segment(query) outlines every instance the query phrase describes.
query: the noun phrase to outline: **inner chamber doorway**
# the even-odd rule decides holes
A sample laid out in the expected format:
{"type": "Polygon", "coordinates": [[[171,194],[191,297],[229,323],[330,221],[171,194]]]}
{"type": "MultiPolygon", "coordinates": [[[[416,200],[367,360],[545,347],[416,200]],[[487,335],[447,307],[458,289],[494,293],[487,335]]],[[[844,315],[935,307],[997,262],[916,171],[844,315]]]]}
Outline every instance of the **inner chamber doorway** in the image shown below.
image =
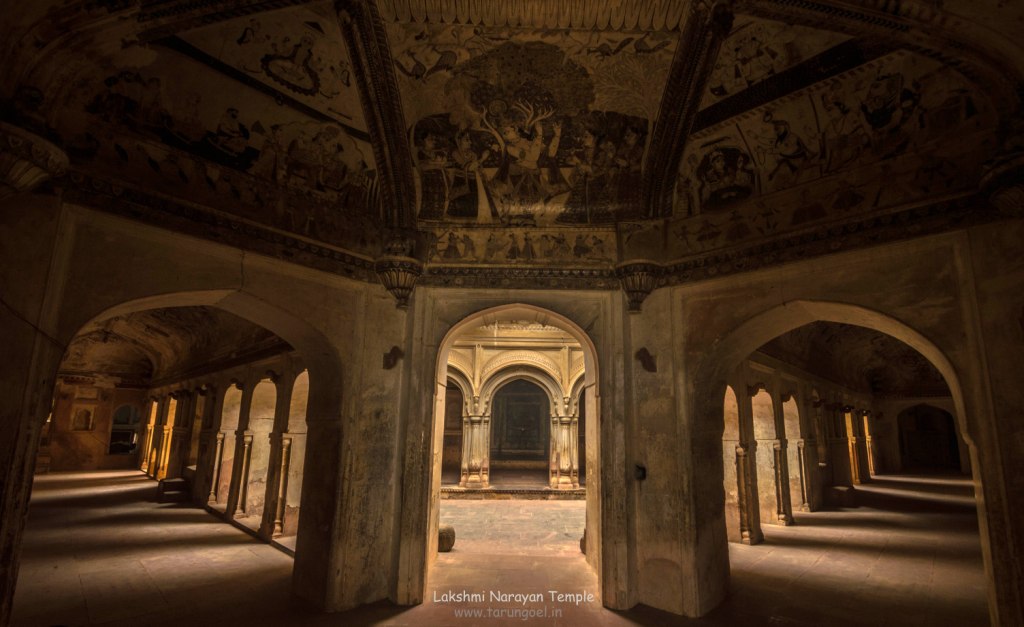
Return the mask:
{"type": "Polygon", "coordinates": [[[496,559],[522,579],[518,589],[552,586],[550,576],[565,576],[563,588],[591,589],[598,608],[599,510],[598,493],[584,487],[597,476],[597,420],[581,423],[581,415],[597,416],[596,355],[590,340],[574,323],[551,312],[526,305],[512,305],[474,314],[451,328],[440,348],[435,416],[435,489],[437,509],[430,513],[435,525],[453,525],[457,539],[451,552],[438,553],[437,526],[432,526],[427,539],[430,554],[429,587],[487,586],[486,576],[496,559]],[[473,582],[458,582],[458,573],[477,570],[473,582]]]}

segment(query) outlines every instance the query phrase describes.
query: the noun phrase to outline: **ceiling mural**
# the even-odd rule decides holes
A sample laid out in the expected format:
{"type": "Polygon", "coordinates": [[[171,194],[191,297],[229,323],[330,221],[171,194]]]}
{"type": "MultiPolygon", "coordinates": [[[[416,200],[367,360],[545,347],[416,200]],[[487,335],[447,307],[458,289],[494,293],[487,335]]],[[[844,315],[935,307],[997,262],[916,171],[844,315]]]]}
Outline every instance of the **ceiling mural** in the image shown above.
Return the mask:
{"type": "MultiPolygon", "coordinates": [[[[80,76],[57,126],[71,158],[78,163],[106,168],[115,163],[121,179],[213,207],[286,231],[357,251],[371,252],[378,247],[379,203],[373,149],[366,132],[311,107],[300,106],[218,71],[180,40],[172,40],[173,48],[128,46],[94,72],[80,76]]],[[[320,72],[326,62],[306,49],[300,65],[320,72]]],[[[269,52],[261,57],[274,72],[285,72],[269,52]]],[[[274,45],[250,33],[246,36],[282,51],[287,42],[283,38],[274,45]]],[[[333,101],[323,97],[324,110],[333,111],[333,101]]],[[[327,81],[334,86],[343,85],[340,77],[327,81]]],[[[339,39],[332,49],[342,50],[339,39]]]]}
{"type": "Polygon", "coordinates": [[[363,116],[350,60],[342,39],[336,15],[330,5],[313,4],[306,8],[279,11],[241,18],[191,31],[180,36],[186,44],[248,77],[253,78],[298,100],[330,118],[347,131],[366,135],[367,126],[363,116]]]}
{"type": "Polygon", "coordinates": [[[977,186],[980,166],[995,148],[995,115],[984,95],[977,94],[959,74],[931,60],[901,50],[691,135],[679,172],[670,242],[670,256],[721,248],[760,237],[930,198],[940,198],[977,186]]]}
{"type": "MultiPolygon", "coordinates": [[[[28,21],[9,31],[25,62],[0,101],[0,118],[46,138],[69,156],[68,199],[152,223],[357,277],[373,277],[373,261],[385,252],[384,238],[437,268],[423,277],[467,276],[464,266],[481,265],[481,283],[512,265],[523,276],[581,270],[602,288],[622,260],[649,259],[672,267],[697,266],[721,254],[756,263],[766,248],[797,239],[838,247],[836,233],[860,226],[889,237],[927,221],[910,214],[924,206],[977,216],[967,196],[978,191],[983,166],[999,149],[997,126],[999,96],[977,88],[987,77],[970,63],[951,63],[933,46],[904,50],[901,38],[880,31],[858,36],[781,21],[802,19],[768,3],[746,6],[758,16],[736,14],[717,54],[699,69],[707,82],[681,91],[690,56],[678,50],[689,19],[709,19],[705,5],[667,0],[484,2],[456,0],[373,0],[341,5],[324,0],[271,10],[187,3],[139,14],[130,3],[93,4],[72,15],[62,6],[18,9],[28,21]],[[661,112],[687,113],[691,120],[651,142],[661,112]],[[76,46],[47,45],[63,37],[76,46]]],[[[1006,36],[1024,16],[1012,3],[984,0],[1005,21],[975,53],[1003,58],[1014,45],[1006,36]]],[[[950,13],[951,27],[982,28],[950,13]]],[[[948,1],[962,15],[969,3],[948,1]]]]}
{"type": "Polygon", "coordinates": [[[850,38],[841,34],[745,16],[738,16],[728,37],[722,44],[701,105],[702,109],[721,100],[734,95],[776,74],[794,66],[850,38]]]}
{"type": "Polygon", "coordinates": [[[388,25],[387,30],[408,130],[417,184],[418,221],[523,226],[606,224],[635,215],[639,208],[640,174],[650,131],[657,114],[665,81],[675,49],[678,34],[666,32],[592,31],[551,28],[504,28],[400,23],[388,25]]]}

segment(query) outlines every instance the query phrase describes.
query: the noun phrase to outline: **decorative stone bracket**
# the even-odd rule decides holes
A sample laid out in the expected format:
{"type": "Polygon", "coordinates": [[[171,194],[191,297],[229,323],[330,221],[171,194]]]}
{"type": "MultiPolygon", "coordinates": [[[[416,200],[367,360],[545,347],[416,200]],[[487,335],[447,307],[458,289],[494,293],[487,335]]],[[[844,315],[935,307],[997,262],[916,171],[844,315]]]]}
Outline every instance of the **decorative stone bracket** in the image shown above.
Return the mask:
{"type": "Polygon", "coordinates": [[[66,172],[68,165],[68,157],[63,151],[53,144],[27,131],[4,122],[0,122],[0,200],[14,194],[32,190],[49,178],[62,176],[66,172]]]}
{"type": "Polygon", "coordinates": [[[378,259],[374,267],[382,284],[395,297],[397,309],[406,309],[416,281],[423,272],[423,263],[411,257],[399,256],[386,256],[378,259]]]}
{"type": "Polygon", "coordinates": [[[632,313],[637,313],[641,311],[641,305],[657,285],[658,280],[664,270],[663,266],[654,261],[644,260],[622,262],[616,267],[615,272],[620,281],[623,290],[626,294],[628,302],[628,310],[632,313]]]}

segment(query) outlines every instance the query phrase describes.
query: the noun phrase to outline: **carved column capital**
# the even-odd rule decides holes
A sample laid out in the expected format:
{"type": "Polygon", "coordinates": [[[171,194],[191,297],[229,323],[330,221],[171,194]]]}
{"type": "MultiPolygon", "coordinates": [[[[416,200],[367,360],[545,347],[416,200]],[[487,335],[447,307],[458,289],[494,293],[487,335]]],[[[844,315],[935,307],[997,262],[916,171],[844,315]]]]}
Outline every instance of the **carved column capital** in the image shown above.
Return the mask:
{"type": "Polygon", "coordinates": [[[68,165],[68,157],[61,149],[48,141],[21,128],[4,122],[0,122],[0,200],[14,194],[32,190],[48,179],[62,176],[66,172],[68,165]]]}

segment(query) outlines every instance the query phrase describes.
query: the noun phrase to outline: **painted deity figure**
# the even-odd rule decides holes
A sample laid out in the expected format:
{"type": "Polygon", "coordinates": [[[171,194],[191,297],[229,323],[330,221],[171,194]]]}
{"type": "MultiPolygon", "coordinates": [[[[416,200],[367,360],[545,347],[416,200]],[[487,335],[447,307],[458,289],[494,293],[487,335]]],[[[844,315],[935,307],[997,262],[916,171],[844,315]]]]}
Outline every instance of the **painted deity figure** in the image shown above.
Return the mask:
{"type": "Polygon", "coordinates": [[[426,133],[416,154],[416,162],[421,184],[420,206],[419,217],[423,219],[441,219],[444,215],[448,193],[448,184],[445,169],[448,164],[448,156],[440,144],[440,139],[435,133],[426,133]]]}
{"type": "Polygon", "coordinates": [[[483,222],[490,222],[490,213],[485,216],[477,216],[480,209],[489,212],[489,207],[480,207],[480,193],[483,189],[479,166],[491,155],[489,149],[478,155],[473,151],[471,135],[464,129],[456,135],[456,148],[451,152],[448,172],[450,183],[450,191],[447,215],[451,217],[464,218],[479,218],[483,222]]]}
{"type": "Polygon", "coordinates": [[[563,223],[586,223],[610,218],[608,194],[608,178],[616,156],[615,146],[609,139],[599,142],[594,132],[584,128],[581,140],[582,146],[569,160],[574,167],[570,177],[570,191],[563,210],[556,220],[563,223]]]}
{"type": "Polygon", "coordinates": [[[502,127],[501,136],[504,142],[505,158],[495,178],[506,185],[506,194],[522,205],[543,204],[549,193],[549,177],[541,170],[541,161],[545,154],[552,159],[558,150],[562,129],[561,123],[552,125],[553,135],[549,143],[545,141],[543,124],[538,120],[533,127],[532,136],[524,135],[515,124],[508,124],[502,127]]]}

